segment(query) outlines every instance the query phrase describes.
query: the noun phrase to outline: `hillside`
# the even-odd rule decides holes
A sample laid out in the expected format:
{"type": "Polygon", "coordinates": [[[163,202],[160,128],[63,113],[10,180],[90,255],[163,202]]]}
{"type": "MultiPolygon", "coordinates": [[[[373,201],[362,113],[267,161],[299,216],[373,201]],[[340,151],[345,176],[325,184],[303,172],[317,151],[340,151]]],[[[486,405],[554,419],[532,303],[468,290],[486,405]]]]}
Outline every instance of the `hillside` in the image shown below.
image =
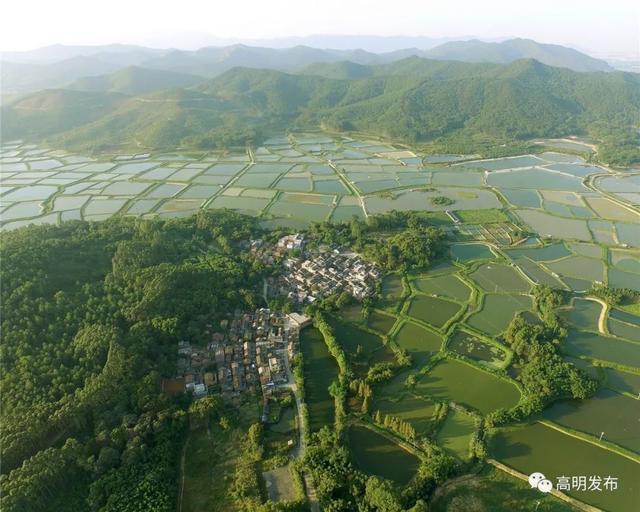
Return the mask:
{"type": "Polygon", "coordinates": [[[143,68],[138,66],[131,66],[110,74],[80,78],[67,87],[70,89],[87,91],[120,93],[130,95],[138,95],[160,90],[192,86],[202,81],[202,77],[175,72],[143,68]]]}
{"type": "Polygon", "coordinates": [[[63,132],[79,126],[84,126],[115,110],[124,100],[125,96],[110,93],[62,90],[47,90],[22,97],[2,107],[1,113],[2,131],[4,140],[17,139],[31,139],[36,140],[57,133],[63,132]]]}
{"type": "Polygon", "coordinates": [[[604,61],[589,56],[574,49],[558,45],[544,44],[528,39],[513,39],[499,43],[490,43],[477,40],[448,42],[424,52],[424,56],[431,59],[454,60],[469,62],[487,62],[507,64],[520,59],[535,59],[549,66],[565,68],[580,72],[605,71],[613,71],[612,67],[604,61]]]}
{"type": "MultiPolygon", "coordinates": [[[[475,140],[482,139],[498,144],[508,141],[591,132],[597,125],[600,135],[634,124],[640,112],[640,75],[627,73],[579,73],[542,64],[534,60],[522,60],[506,65],[430,61],[413,57],[396,63],[379,66],[321,66],[319,72],[329,76],[357,74],[364,77],[343,79],[242,68],[235,68],[191,90],[160,92],[114,104],[108,112],[82,123],[63,123],[51,143],[78,150],[134,145],[151,149],[173,147],[219,147],[234,142],[241,144],[273,129],[324,127],[335,130],[358,130],[410,142],[433,141],[465,141],[472,146],[475,140]]],[[[14,138],[30,132],[23,124],[16,134],[15,124],[9,123],[5,130],[5,137],[14,138]]],[[[67,103],[59,112],[76,112],[75,96],[61,95],[67,103]]],[[[3,109],[10,118],[16,117],[16,104],[3,109]]]]}

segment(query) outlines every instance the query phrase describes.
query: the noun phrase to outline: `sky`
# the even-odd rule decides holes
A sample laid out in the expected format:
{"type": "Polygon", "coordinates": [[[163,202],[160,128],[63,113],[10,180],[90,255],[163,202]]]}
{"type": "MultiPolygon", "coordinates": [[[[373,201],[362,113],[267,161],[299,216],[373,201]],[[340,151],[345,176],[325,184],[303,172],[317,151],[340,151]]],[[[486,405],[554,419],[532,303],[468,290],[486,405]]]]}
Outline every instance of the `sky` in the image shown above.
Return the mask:
{"type": "Polygon", "coordinates": [[[53,44],[92,44],[124,43],[189,49],[215,43],[220,39],[245,40],[317,34],[395,35],[462,38],[476,37],[491,40],[513,37],[524,37],[547,43],[565,44],[598,55],[637,56],[640,52],[640,2],[636,0],[481,0],[183,0],[170,2],[165,0],[111,0],[107,1],[67,0],[7,0],[2,7],[2,29],[0,33],[0,51],[26,50],[53,44]]]}

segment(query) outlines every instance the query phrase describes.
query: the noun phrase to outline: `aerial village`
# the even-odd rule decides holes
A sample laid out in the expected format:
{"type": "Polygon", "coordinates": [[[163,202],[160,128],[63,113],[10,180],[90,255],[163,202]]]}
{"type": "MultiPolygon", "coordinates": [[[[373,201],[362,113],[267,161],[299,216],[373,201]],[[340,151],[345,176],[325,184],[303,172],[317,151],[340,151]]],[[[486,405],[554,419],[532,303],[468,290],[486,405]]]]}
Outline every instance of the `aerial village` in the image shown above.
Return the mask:
{"type": "MultiPolygon", "coordinates": [[[[205,346],[197,346],[186,340],[178,342],[177,376],[164,384],[169,392],[190,392],[197,399],[218,391],[226,403],[238,404],[245,393],[261,391],[263,399],[263,421],[267,421],[270,399],[287,392],[292,379],[288,360],[297,354],[300,330],[311,323],[311,318],[297,312],[285,313],[264,308],[249,312],[237,310],[231,315],[218,321],[217,325],[211,325],[211,338],[205,346]]],[[[316,252],[306,252],[303,234],[293,234],[282,237],[273,245],[260,240],[252,240],[249,248],[255,257],[268,264],[282,263],[282,273],[270,282],[268,288],[270,296],[286,297],[300,307],[331,294],[346,292],[360,300],[372,294],[381,271],[373,264],[365,261],[358,254],[331,248],[316,252]]]]}

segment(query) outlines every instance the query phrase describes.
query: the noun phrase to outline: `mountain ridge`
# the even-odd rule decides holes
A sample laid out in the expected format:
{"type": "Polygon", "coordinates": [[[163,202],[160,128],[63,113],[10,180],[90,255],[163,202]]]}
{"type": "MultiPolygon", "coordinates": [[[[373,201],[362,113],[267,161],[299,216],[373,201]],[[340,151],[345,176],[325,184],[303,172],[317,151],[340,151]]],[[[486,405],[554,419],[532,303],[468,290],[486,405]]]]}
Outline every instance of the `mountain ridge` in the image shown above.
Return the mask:
{"type": "Polygon", "coordinates": [[[606,134],[632,125],[640,114],[640,75],[628,73],[583,73],[547,66],[533,59],[519,60],[507,65],[437,61],[410,57],[402,62],[357,68],[363,76],[342,78],[319,76],[310,70],[304,74],[236,67],[189,89],[171,89],[127,98],[107,93],[106,108],[89,119],[77,115],[81,99],[54,91],[42,92],[43,96],[57,94],[64,102],[51,115],[41,112],[34,128],[35,117],[20,107],[21,99],[3,107],[3,136],[10,138],[42,137],[52,145],[76,151],[102,152],[132,146],[154,150],[174,148],[210,149],[257,142],[268,133],[290,129],[327,129],[333,131],[360,131],[409,143],[440,141],[444,143],[462,142],[472,149],[481,139],[497,145],[510,141],[590,132],[597,128],[606,134]],[[51,118],[63,119],[65,129],[57,129],[51,118]]]}

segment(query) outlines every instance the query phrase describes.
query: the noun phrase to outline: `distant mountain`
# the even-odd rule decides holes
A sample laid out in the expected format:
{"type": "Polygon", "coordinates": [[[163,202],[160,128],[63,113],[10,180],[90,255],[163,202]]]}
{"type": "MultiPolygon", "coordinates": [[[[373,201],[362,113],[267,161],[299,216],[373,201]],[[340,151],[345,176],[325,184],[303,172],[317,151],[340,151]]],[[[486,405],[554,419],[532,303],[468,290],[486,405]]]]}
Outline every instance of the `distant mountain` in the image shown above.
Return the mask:
{"type": "Polygon", "coordinates": [[[362,131],[408,142],[433,141],[462,141],[470,151],[478,140],[494,144],[537,137],[552,137],[596,131],[601,135],[634,124],[640,115],[640,75],[627,73],[580,73],[545,65],[529,58],[507,65],[432,61],[413,57],[396,63],[373,66],[364,66],[350,63],[317,65],[318,71],[307,68],[303,74],[292,74],[274,70],[234,68],[192,89],[177,89],[128,98],[104,92],[46,91],[3,107],[3,138],[49,137],[49,144],[79,151],[111,151],[132,146],[154,150],[183,147],[210,148],[243,145],[272,132],[290,129],[323,128],[338,131],[362,131]],[[103,107],[83,112],[98,104],[103,107]]]}
{"type": "Polygon", "coordinates": [[[52,63],[42,63],[3,61],[0,64],[0,78],[3,91],[12,93],[31,92],[43,89],[65,87],[79,78],[112,73],[130,66],[136,66],[149,59],[152,54],[142,51],[133,50],[111,53],[107,52],[90,55],[77,55],[52,63]]]}
{"type": "Polygon", "coordinates": [[[168,52],[163,55],[145,62],[145,67],[169,70],[213,77],[235,67],[246,67],[258,69],[276,69],[282,71],[292,71],[316,63],[336,62],[348,60],[361,64],[374,64],[387,61],[385,57],[361,50],[326,50],[302,46],[280,49],[253,47],[239,44],[225,47],[207,47],[191,52],[176,50],[168,52]]]}
{"type": "Polygon", "coordinates": [[[374,72],[372,67],[349,61],[342,61],[334,63],[316,63],[302,69],[299,73],[302,74],[321,76],[325,78],[329,78],[343,80],[349,80],[370,77],[374,72]]]}
{"type": "MultiPolygon", "coordinates": [[[[406,44],[415,42],[415,46],[398,49],[391,45],[392,51],[376,53],[360,49],[324,49],[301,45],[284,48],[267,48],[240,44],[206,47],[193,51],[170,49],[160,50],[134,46],[118,45],[79,47],[55,46],[29,52],[10,52],[2,55],[1,77],[3,93],[25,93],[47,88],[66,87],[79,78],[107,74],[133,66],[205,77],[214,77],[235,67],[246,67],[258,69],[271,69],[290,72],[304,70],[301,74],[308,74],[307,68],[319,63],[329,64],[347,61],[364,66],[397,62],[412,56],[441,60],[452,60],[470,62],[486,62],[506,64],[522,58],[533,58],[548,65],[567,68],[577,71],[613,71],[606,62],[595,59],[572,49],[560,46],[540,44],[530,40],[516,39],[499,43],[489,43],[478,41],[449,42],[430,50],[425,50],[420,38],[401,38],[406,44]]],[[[333,78],[358,78],[356,67],[347,70],[343,63],[342,69],[326,67],[324,73],[334,73],[333,78]]],[[[352,41],[356,46],[358,39],[345,36],[341,41],[352,41]]]]}
{"type": "Polygon", "coordinates": [[[73,45],[62,45],[58,44],[44,47],[33,50],[12,52],[0,52],[0,59],[4,61],[15,62],[45,64],[58,62],[80,56],[92,56],[100,54],[108,54],[124,56],[131,54],[144,54],[150,57],[155,54],[162,53],[167,50],[159,50],[140,46],[132,45],[118,44],[85,46],[73,45]]]}
{"type": "Polygon", "coordinates": [[[131,66],[110,74],[79,78],[68,86],[69,89],[86,91],[103,92],[112,92],[130,95],[140,95],[155,91],[176,88],[190,87],[202,81],[202,77],[169,71],[142,68],[138,66],[131,66]]]}
{"type": "Polygon", "coordinates": [[[558,45],[544,44],[528,39],[512,39],[499,43],[490,43],[477,40],[448,42],[423,53],[423,56],[431,59],[454,60],[469,62],[490,62],[507,64],[520,59],[535,59],[549,66],[566,68],[579,72],[602,71],[614,71],[612,67],[603,60],[596,59],[571,48],[558,45]]]}
{"type": "Polygon", "coordinates": [[[63,90],[45,90],[18,99],[2,107],[1,115],[3,139],[7,140],[19,138],[37,140],[55,133],[64,132],[78,126],[86,125],[117,109],[126,98],[118,94],[63,90]]]}

